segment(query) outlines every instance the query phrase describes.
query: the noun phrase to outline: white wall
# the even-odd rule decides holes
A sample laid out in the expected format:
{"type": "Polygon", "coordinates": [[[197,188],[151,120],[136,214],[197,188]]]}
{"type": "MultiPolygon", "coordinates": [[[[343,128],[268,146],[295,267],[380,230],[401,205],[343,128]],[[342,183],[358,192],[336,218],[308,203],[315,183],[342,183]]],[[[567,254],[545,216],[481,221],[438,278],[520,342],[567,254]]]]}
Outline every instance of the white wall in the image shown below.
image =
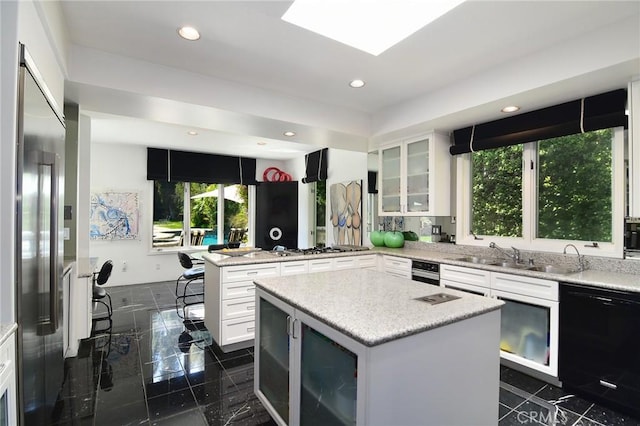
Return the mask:
{"type": "Polygon", "coordinates": [[[183,270],[179,263],[175,252],[159,254],[151,253],[152,221],[152,182],[146,180],[146,148],[140,146],[92,143],[90,155],[91,192],[99,192],[109,190],[119,192],[137,192],[139,196],[139,232],[140,236],[138,240],[90,241],[90,257],[98,257],[98,265],[109,259],[113,261],[114,267],[111,277],[107,284],[111,286],[154,282],[176,279],[183,270]],[[123,271],[123,262],[127,262],[126,271],[123,271]]]}
{"type": "MultiPolygon", "coordinates": [[[[176,279],[183,270],[179,265],[175,251],[159,253],[150,250],[153,224],[152,222],[153,194],[152,182],[146,180],[146,148],[142,146],[92,143],[90,155],[90,192],[114,191],[121,192],[138,192],[140,204],[140,239],[132,241],[90,241],[89,256],[98,258],[99,265],[110,258],[114,263],[114,270],[107,285],[124,285],[154,282],[176,279]],[[125,260],[127,264],[126,271],[122,271],[125,260]]],[[[354,175],[353,179],[366,179],[366,153],[356,153],[339,150],[330,150],[340,154],[333,154],[336,164],[329,163],[329,176],[341,176],[340,168],[354,170],[354,165],[362,163],[362,173],[354,175]]],[[[276,167],[292,175],[293,180],[300,180],[304,175],[304,156],[298,159],[285,161],[258,159],[256,165],[256,178],[261,181],[264,170],[268,167],[276,167]]],[[[310,200],[309,185],[299,183],[299,247],[309,247],[309,204],[310,200]]],[[[81,120],[81,141],[86,130],[87,124],[81,120]]]]}

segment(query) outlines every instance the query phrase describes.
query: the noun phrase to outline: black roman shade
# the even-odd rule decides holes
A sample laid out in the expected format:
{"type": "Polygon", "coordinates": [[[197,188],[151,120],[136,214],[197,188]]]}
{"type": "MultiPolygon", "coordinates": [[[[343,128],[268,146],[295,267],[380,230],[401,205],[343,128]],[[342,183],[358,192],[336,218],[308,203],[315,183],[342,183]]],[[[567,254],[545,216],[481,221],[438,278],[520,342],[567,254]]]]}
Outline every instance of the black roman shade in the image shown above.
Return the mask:
{"type": "Polygon", "coordinates": [[[255,174],[256,170],[256,159],[201,153],[153,148],[147,148],[147,180],[154,180],[231,184],[256,184],[255,174]]]}
{"type": "Polygon", "coordinates": [[[309,183],[328,179],[327,178],[327,173],[328,165],[327,161],[328,153],[328,148],[324,148],[324,149],[308,154],[305,157],[306,176],[302,179],[302,183],[309,183]]]}
{"type": "Polygon", "coordinates": [[[450,154],[455,155],[476,151],[497,148],[596,130],[621,126],[628,127],[628,118],[625,112],[627,93],[625,88],[577,100],[510,117],[456,130],[453,133],[454,145],[450,147],[450,154]]]}
{"type": "Polygon", "coordinates": [[[372,194],[376,194],[378,193],[377,186],[377,172],[375,171],[368,171],[368,193],[372,194]]]}

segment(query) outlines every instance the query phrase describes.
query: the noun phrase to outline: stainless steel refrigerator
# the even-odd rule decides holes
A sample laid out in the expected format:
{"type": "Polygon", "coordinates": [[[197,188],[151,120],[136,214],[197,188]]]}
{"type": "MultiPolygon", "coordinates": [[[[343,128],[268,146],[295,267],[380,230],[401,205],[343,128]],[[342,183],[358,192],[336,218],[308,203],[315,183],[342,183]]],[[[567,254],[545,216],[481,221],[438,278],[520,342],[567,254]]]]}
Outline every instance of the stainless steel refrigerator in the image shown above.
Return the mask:
{"type": "Polygon", "coordinates": [[[63,381],[63,333],[62,320],[63,292],[62,288],[63,254],[62,221],[64,181],[64,119],[32,60],[24,46],[20,44],[20,61],[18,86],[17,143],[17,176],[16,289],[16,308],[18,327],[18,377],[19,417],[23,425],[49,424],[55,402],[63,381]]]}

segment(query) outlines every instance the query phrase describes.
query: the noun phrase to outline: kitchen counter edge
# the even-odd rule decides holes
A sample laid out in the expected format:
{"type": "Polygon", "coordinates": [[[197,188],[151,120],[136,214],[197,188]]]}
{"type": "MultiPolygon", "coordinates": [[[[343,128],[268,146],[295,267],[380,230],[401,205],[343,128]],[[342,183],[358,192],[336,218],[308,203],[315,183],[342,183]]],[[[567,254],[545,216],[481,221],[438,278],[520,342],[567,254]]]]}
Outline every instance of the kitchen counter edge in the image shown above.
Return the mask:
{"type": "Polygon", "coordinates": [[[8,324],[0,323],[0,345],[1,345],[11,336],[13,332],[17,330],[17,323],[8,324]]]}
{"type": "Polygon", "coordinates": [[[569,283],[587,285],[602,288],[640,293],[640,276],[633,274],[628,274],[596,270],[588,270],[567,274],[558,274],[520,269],[512,269],[493,265],[475,264],[458,260],[465,255],[460,253],[448,253],[421,249],[405,248],[374,248],[369,250],[346,252],[291,256],[282,257],[265,252],[259,252],[244,256],[232,257],[214,253],[203,254],[204,259],[220,267],[238,265],[245,265],[265,263],[298,261],[332,257],[359,256],[371,254],[380,254],[418,260],[436,262],[470,268],[531,277],[569,283]]]}
{"type": "Polygon", "coordinates": [[[255,283],[258,288],[337,330],[366,346],[371,347],[455,323],[500,309],[504,303],[500,300],[478,296],[455,290],[429,286],[403,278],[392,276],[382,276],[374,271],[361,270],[359,274],[345,274],[341,271],[325,272],[304,275],[255,279],[255,283]],[[428,306],[414,299],[437,293],[447,293],[461,298],[444,304],[428,306]],[[361,294],[372,285],[377,286],[376,292],[377,298],[361,298],[361,294]],[[313,292],[305,291],[305,285],[322,291],[313,292]],[[370,327],[373,315],[377,318],[376,327],[370,327]],[[331,301],[322,299],[331,296],[331,301]]]}

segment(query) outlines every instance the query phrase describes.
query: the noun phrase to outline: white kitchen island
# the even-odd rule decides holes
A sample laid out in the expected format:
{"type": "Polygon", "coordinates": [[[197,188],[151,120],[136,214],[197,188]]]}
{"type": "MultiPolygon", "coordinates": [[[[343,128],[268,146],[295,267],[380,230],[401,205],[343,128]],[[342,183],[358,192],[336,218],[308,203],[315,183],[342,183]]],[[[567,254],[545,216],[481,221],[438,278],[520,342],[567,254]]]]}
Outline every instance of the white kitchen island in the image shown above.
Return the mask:
{"type": "Polygon", "coordinates": [[[503,302],[366,270],[351,270],[282,277],[256,279],[256,305],[255,392],[278,424],[437,425],[494,425],[498,424],[500,308],[503,302]],[[439,301],[437,294],[444,294],[445,302],[432,305],[420,298],[439,301]]]}

